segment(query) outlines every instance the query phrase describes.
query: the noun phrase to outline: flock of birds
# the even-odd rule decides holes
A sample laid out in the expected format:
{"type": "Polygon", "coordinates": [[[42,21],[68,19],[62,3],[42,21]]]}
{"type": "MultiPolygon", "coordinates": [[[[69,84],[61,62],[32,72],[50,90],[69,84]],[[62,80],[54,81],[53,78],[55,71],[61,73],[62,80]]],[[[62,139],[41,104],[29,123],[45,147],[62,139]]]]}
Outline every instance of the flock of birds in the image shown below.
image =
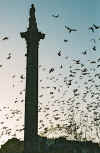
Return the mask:
{"type": "MultiPolygon", "coordinates": [[[[76,59],[74,57],[64,56],[64,60],[66,60],[66,64],[61,64],[56,67],[47,66],[39,65],[40,80],[39,81],[39,105],[38,109],[39,115],[39,134],[44,135],[54,137],[54,135],[58,136],[63,135],[69,139],[86,139],[94,141],[100,141],[100,127],[99,129],[100,121],[100,64],[100,57],[94,60],[88,59],[86,63],[83,63],[80,58],[76,59]]],[[[5,134],[7,138],[18,137],[22,138],[24,129],[24,111],[23,111],[25,99],[24,98],[25,88],[19,92],[21,99],[16,97],[13,104],[14,108],[13,109],[9,106],[0,106],[0,115],[4,117],[0,119],[0,137],[1,141],[3,141],[5,134]],[[13,121],[14,126],[10,124],[13,121]],[[19,124],[20,122],[20,126],[18,126],[19,124]]],[[[87,29],[94,33],[100,27],[94,24],[87,29]]],[[[97,49],[96,46],[96,41],[93,37],[90,41],[93,43],[93,47],[91,49],[95,54],[97,49]]],[[[65,25],[65,29],[70,33],[78,31],[77,29],[71,28],[65,25]]],[[[19,77],[21,82],[25,83],[25,75],[21,74],[19,77]]],[[[12,60],[12,54],[8,52],[7,60],[12,60]]],[[[62,56],[62,50],[57,51],[57,56],[60,57],[62,56]]],[[[87,55],[87,50],[81,52],[85,59],[87,55]]],[[[14,73],[12,76],[13,81],[17,77],[14,73]]],[[[59,18],[59,14],[51,16],[55,18],[59,18]]],[[[8,40],[8,37],[4,37],[0,40],[8,40]]],[[[15,88],[15,84],[13,82],[12,87],[15,88]]],[[[63,42],[67,42],[66,38],[63,42]]],[[[2,69],[2,64],[0,66],[2,69]]]]}
{"type": "MultiPolygon", "coordinates": [[[[87,139],[94,140],[98,138],[98,142],[100,138],[100,130],[99,126],[100,122],[100,102],[99,104],[100,98],[100,82],[99,84],[100,76],[100,57],[93,61],[88,59],[87,63],[83,64],[80,59],[70,58],[72,57],[67,57],[65,66],[64,64],[58,66],[59,67],[54,67],[39,65],[39,71],[41,76],[39,82],[40,82],[39,91],[39,109],[38,107],[39,115],[39,134],[53,137],[54,135],[58,136],[63,135],[68,138],[72,138],[75,139],[75,136],[82,138],[86,137],[87,139]],[[51,71],[52,68],[52,73],[51,71]],[[65,74],[66,71],[66,76],[65,74]]],[[[22,110],[18,106],[22,105],[22,108],[24,108],[24,98],[20,99],[16,98],[14,101],[14,107],[17,109],[12,109],[6,106],[0,107],[1,114],[3,113],[4,118],[0,122],[1,131],[0,135],[2,138],[5,134],[9,137],[18,137],[19,133],[21,134],[20,136],[22,137],[24,129],[24,114],[22,110]],[[13,127],[6,126],[7,122],[11,121],[13,119],[13,124],[17,126],[16,127],[14,132],[13,127]],[[20,128],[16,125],[20,123],[20,128]]],[[[20,77],[21,81],[23,80],[25,84],[25,77],[23,73],[20,77]]],[[[26,89],[22,89],[19,94],[23,97],[25,90],[26,89]]],[[[12,78],[14,79],[18,76],[12,74],[12,78]]]]}
{"type": "MultiPolygon", "coordinates": [[[[100,103],[99,105],[100,97],[100,82],[99,84],[100,76],[100,72],[99,74],[100,68],[100,58],[99,58],[94,61],[90,61],[90,60],[85,64],[81,63],[81,60],[76,60],[72,58],[73,59],[68,58],[70,59],[67,59],[67,67],[63,66],[63,70],[59,67],[58,66],[58,71],[52,71],[52,74],[50,70],[49,71],[50,77],[46,77],[45,79],[39,81],[44,85],[41,86],[41,90],[42,92],[39,97],[41,100],[42,98],[41,103],[40,101],[41,107],[39,108],[40,116],[44,116],[42,118],[46,118],[46,120],[44,124],[44,120],[40,119],[43,126],[47,125],[46,129],[45,130],[46,134],[49,135],[48,134],[50,127],[48,129],[48,125],[52,127],[52,126],[57,127],[61,130],[61,126],[63,130],[64,129],[70,130],[74,125],[76,129],[78,130],[74,132],[78,132],[84,135],[84,128],[87,128],[86,132],[88,136],[90,133],[90,137],[93,141],[92,135],[93,137],[94,135],[94,131],[98,134],[98,141],[100,137],[99,133],[100,131],[99,127],[100,119],[100,103]],[[66,70],[67,72],[66,76],[64,76],[65,74],[64,73],[66,70]],[[57,73],[59,70],[59,68],[61,72],[57,73]],[[48,99],[45,99],[47,95],[48,99]],[[90,67],[91,63],[93,65],[90,67]],[[44,104],[42,101],[45,101],[44,104]]],[[[46,67],[45,69],[41,67],[42,71],[46,71],[46,67]]],[[[95,135],[96,138],[97,136],[97,135],[95,135]]],[[[48,67],[47,70],[48,72],[48,67]]],[[[41,130],[41,125],[40,128],[41,130]]]]}
{"type": "MultiPolygon", "coordinates": [[[[98,26],[94,24],[88,28],[88,30],[92,30],[90,31],[95,32],[95,30],[96,30],[100,29],[100,26],[98,26]]],[[[65,25],[65,29],[67,29],[69,33],[78,31],[79,30],[75,29],[69,27],[65,25]]],[[[61,17],[60,16],[59,14],[56,15],[52,14],[52,17],[57,18],[61,17]]]]}

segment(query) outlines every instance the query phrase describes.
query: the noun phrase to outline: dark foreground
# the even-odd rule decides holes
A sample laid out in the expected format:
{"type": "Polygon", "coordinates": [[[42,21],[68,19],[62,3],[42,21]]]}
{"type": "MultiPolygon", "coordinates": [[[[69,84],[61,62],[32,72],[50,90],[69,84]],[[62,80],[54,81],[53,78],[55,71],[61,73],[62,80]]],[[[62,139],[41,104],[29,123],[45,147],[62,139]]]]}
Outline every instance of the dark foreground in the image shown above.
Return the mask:
{"type": "MultiPolygon", "coordinates": [[[[97,143],[93,143],[90,141],[83,142],[75,141],[69,141],[62,137],[55,139],[49,139],[41,137],[39,137],[40,147],[39,146],[39,151],[36,153],[100,153],[100,148],[98,144],[97,143]]],[[[9,140],[3,145],[2,146],[0,150],[0,153],[24,153],[24,142],[19,140],[15,138],[13,138],[9,140]]]]}

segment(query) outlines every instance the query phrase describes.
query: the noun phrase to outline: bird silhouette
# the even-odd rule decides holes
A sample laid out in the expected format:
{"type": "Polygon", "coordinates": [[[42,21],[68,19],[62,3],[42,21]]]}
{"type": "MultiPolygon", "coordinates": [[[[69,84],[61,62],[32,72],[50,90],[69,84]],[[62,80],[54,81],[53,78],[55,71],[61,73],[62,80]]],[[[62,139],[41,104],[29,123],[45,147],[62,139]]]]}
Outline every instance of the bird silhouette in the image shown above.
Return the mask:
{"type": "Polygon", "coordinates": [[[72,29],[69,27],[65,25],[65,30],[66,28],[69,32],[70,33],[73,31],[77,31],[77,29],[72,29]]]}
{"type": "Polygon", "coordinates": [[[93,32],[94,32],[94,28],[91,26],[87,29],[90,30],[93,32]]]}
{"type": "Polygon", "coordinates": [[[64,39],[64,42],[68,42],[68,40],[66,39],[64,39]]]}
{"type": "Polygon", "coordinates": [[[76,64],[80,64],[80,60],[72,60],[76,62],[76,64]]]}
{"type": "Polygon", "coordinates": [[[61,51],[60,51],[57,53],[59,57],[60,55],[61,57],[61,51]]]}
{"type": "Polygon", "coordinates": [[[86,50],[82,52],[83,55],[87,55],[87,51],[86,50]]]}
{"type": "Polygon", "coordinates": [[[8,37],[5,37],[1,40],[8,40],[8,37]]]}
{"type": "Polygon", "coordinates": [[[96,46],[93,46],[92,50],[93,48],[93,51],[96,51],[96,46]]]}
{"type": "Polygon", "coordinates": [[[24,93],[21,91],[18,93],[21,95],[24,93]]]}
{"type": "Polygon", "coordinates": [[[54,70],[54,68],[51,68],[49,71],[49,73],[53,72],[54,70]]]}
{"type": "Polygon", "coordinates": [[[60,66],[61,70],[63,67],[62,63],[60,66]]]}
{"type": "Polygon", "coordinates": [[[55,15],[53,13],[52,17],[57,18],[60,16],[59,14],[55,15]]]}
{"type": "Polygon", "coordinates": [[[96,29],[100,29],[100,26],[98,26],[94,24],[93,23],[93,27],[96,29]]]}
{"type": "Polygon", "coordinates": [[[22,79],[24,79],[24,75],[23,74],[19,77],[22,79]]]}
{"type": "Polygon", "coordinates": [[[53,94],[53,92],[50,92],[50,94],[53,94]]]}
{"type": "Polygon", "coordinates": [[[97,62],[95,61],[90,61],[91,64],[95,64],[97,62]]]}
{"type": "Polygon", "coordinates": [[[11,59],[11,53],[8,53],[8,57],[5,59],[11,59]]]}

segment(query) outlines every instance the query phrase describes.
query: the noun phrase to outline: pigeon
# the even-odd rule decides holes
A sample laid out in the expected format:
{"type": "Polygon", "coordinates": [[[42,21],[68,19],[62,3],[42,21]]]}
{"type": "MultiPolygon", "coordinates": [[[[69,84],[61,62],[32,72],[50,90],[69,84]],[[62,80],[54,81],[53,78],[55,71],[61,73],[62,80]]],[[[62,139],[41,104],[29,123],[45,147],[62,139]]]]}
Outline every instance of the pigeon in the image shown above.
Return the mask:
{"type": "Polygon", "coordinates": [[[80,60],[72,60],[76,62],[76,64],[80,64],[80,60]]]}
{"type": "Polygon", "coordinates": [[[59,14],[55,15],[53,13],[52,17],[57,18],[60,16],[59,14]]]}
{"type": "Polygon", "coordinates": [[[83,55],[87,55],[87,51],[83,51],[82,53],[83,55]]]}
{"type": "Polygon", "coordinates": [[[93,46],[92,50],[93,48],[93,51],[96,51],[96,46],[93,46]]]}
{"type": "Polygon", "coordinates": [[[54,70],[54,68],[51,68],[49,71],[49,73],[53,72],[54,70]]]}
{"type": "Polygon", "coordinates": [[[63,67],[62,63],[60,66],[61,70],[63,67]]]}
{"type": "Polygon", "coordinates": [[[100,67],[100,63],[98,66],[97,64],[97,68],[99,68],[100,67]]]}
{"type": "Polygon", "coordinates": [[[8,40],[8,37],[5,37],[1,40],[8,40]]]}
{"type": "Polygon", "coordinates": [[[87,29],[90,30],[93,32],[94,32],[94,28],[92,26],[87,29]]]}
{"type": "Polygon", "coordinates": [[[97,60],[97,62],[100,62],[100,56],[97,60]]]}
{"type": "Polygon", "coordinates": [[[100,29],[100,26],[96,26],[94,23],[93,26],[95,29],[100,29]]]}
{"type": "Polygon", "coordinates": [[[71,29],[69,26],[68,28],[65,24],[65,30],[66,28],[69,32],[70,33],[73,31],[77,31],[77,29],[71,29]]]}
{"type": "Polygon", "coordinates": [[[18,93],[21,95],[24,93],[21,91],[18,93]]]}
{"type": "Polygon", "coordinates": [[[23,74],[19,77],[22,79],[24,79],[24,75],[23,74]]]}
{"type": "Polygon", "coordinates": [[[9,53],[7,58],[5,59],[11,59],[11,53],[9,53]]]}
{"type": "Polygon", "coordinates": [[[53,92],[50,92],[50,94],[53,94],[53,92]]]}
{"type": "Polygon", "coordinates": [[[92,64],[96,63],[96,61],[90,61],[91,65],[92,64]]]}
{"type": "Polygon", "coordinates": [[[64,39],[64,42],[68,42],[68,40],[66,39],[64,39]]]}
{"type": "Polygon", "coordinates": [[[61,56],[61,51],[59,51],[58,54],[58,56],[61,56]]]}

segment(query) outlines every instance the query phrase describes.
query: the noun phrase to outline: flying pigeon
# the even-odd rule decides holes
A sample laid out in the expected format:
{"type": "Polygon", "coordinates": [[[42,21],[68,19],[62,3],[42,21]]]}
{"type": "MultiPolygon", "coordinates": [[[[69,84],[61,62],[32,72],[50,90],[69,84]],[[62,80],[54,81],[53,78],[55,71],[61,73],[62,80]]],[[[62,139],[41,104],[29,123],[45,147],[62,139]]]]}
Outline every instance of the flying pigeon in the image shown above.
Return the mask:
{"type": "Polygon", "coordinates": [[[59,51],[58,54],[58,56],[61,56],[61,51],[59,51]]]}
{"type": "Polygon", "coordinates": [[[93,51],[96,51],[96,46],[93,46],[92,50],[93,48],[93,51]]]}
{"type": "Polygon", "coordinates": [[[68,42],[68,40],[66,39],[64,39],[64,42],[68,42]]]}
{"type": "Polygon", "coordinates": [[[5,59],[10,59],[11,57],[11,53],[8,53],[8,57],[5,59]]]}
{"type": "Polygon", "coordinates": [[[83,55],[87,55],[87,51],[86,50],[82,52],[83,55]]]}
{"type": "Polygon", "coordinates": [[[8,37],[5,37],[1,40],[8,40],[8,37]]]}
{"type": "Polygon", "coordinates": [[[69,32],[70,33],[73,31],[77,31],[77,29],[71,29],[69,26],[68,28],[65,24],[65,30],[66,28],[69,32]]]}
{"type": "Polygon", "coordinates": [[[20,77],[22,79],[24,79],[23,73],[20,77]]]}
{"type": "Polygon", "coordinates": [[[49,71],[49,73],[53,72],[54,70],[54,68],[51,68],[49,71]]]}
{"type": "Polygon", "coordinates": [[[93,26],[95,29],[100,29],[100,26],[96,26],[94,23],[93,26]]]}
{"type": "Polygon", "coordinates": [[[62,63],[60,66],[61,70],[63,67],[62,63]]]}
{"type": "Polygon", "coordinates": [[[52,17],[57,18],[60,16],[59,14],[55,15],[53,13],[52,17]]]}
{"type": "Polygon", "coordinates": [[[90,30],[93,32],[94,32],[94,28],[92,26],[87,29],[90,30]]]}

